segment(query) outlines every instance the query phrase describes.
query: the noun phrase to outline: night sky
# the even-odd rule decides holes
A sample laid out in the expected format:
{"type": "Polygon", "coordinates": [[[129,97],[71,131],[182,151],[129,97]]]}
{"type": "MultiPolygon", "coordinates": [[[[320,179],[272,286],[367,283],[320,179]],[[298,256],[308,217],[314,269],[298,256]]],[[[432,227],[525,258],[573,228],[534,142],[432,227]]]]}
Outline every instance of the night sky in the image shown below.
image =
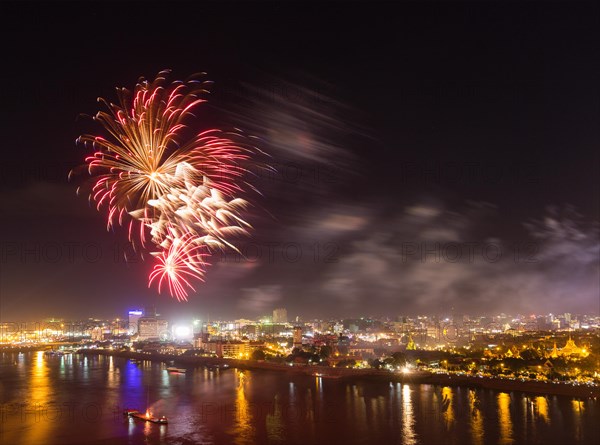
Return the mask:
{"type": "Polygon", "coordinates": [[[600,29],[598,7],[586,2],[468,3],[278,3],[201,5],[197,4],[5,4],[1,5],[3,133],[0,196],[2,213],[0,317],[4,320],[122,316],[128,308],[153,305],[169,317],[252,318],[286,306],[291,317],[368,316],[456,312],[463,313],[597,313],[600,308],[599,285],[599,55],[600,29]],[[140,75],[150,79],[163,69],[173,69],[172,81],[204,71],[214,83],[209,100],[190,124],[194,130],[239,128],[258,138],[256,145],[270,155],[276,174],[258,174],[250,219],[255,228],[251,237],[239,243],[247,258],[222,254],[186,304],[147,288],[150,260],[123,261],[127,237],[125,229],[106,230],[105,217],[75,191],[85,178],[67,181],[69,170],[82,164],[88,151],[74,141],[81,134],[103,130],[83,114],[93,115],[101,108],[97,96],[116,101],[115,86],[133,88],[140,75]]]}

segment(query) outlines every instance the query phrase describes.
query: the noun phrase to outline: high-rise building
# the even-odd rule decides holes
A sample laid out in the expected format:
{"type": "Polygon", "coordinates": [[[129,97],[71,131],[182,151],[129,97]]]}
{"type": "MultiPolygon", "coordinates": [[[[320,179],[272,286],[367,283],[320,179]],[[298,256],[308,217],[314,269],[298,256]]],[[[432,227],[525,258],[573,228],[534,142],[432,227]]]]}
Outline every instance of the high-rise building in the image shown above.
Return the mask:
{"type": "Polygon", "coordinates": [[[293,334],[293,347],[296,347],[301,348],[302,346],[302,327],[298,326],[294,327],[293,334]]]}
{"type": "Polygon", "coordinates": [[[139,328],[138,324],[139,320],[144,315],[143,310],[139,309],[133,310],[128,310],[128,331],[129,335],[134,335],[139,332],[139,328]]]}
{"type": "Polygon", "coordinates": [[[138,320],[139,331],[138,334],[138,339],[142,341],[151,339],[156,340],[161,339],[164,335],[168,335],[168,321],[154,317],[143,317],[138,320]]]}
{"type": "Polygon", "coordinates": [[[287,323],[287,310],[284,308],[278,308],[273,311],[273,323],[287,323]]]}

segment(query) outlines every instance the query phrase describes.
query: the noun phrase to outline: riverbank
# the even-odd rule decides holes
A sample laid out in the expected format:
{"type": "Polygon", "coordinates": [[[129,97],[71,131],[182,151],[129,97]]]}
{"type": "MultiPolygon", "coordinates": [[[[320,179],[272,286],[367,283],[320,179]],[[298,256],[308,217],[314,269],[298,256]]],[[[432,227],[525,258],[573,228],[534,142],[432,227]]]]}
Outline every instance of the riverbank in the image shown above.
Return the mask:
{"type": "Polygon", "coordinates": [[[577,385],[560,382],[530,381],[514,380],[502,378],[469,376],[442,374],[431,374],[431,377],[423,379],[420,383],[425,383],[448,386],[462,386],[483,388],[504,391],[515,391],[540,395],[557,395],[574,397],[579,398],[596,398],[600,397],[600,387],[581,384],[577,385]]]}
{"type": "Polygon", "coordinates": [[[440,374],[421,371],[415,371],[408,373],[391,373],[387,371],[372,369],[335,368],[315,365],[294,365],[275,363],[265,361],[245,360],[211,357],[193,357],[175,356],[164,354],[151,354],[94,349],[85,349],[78,351],[85,355],[100,355],[120,357],[130,359],[171,362],[181,365],[220,367],[226,365],[231,368],[280,372],[297,375],[316,376],[325,379],[368,379],[382,381],[390,381],[403,383],[428,384],[446,386],[459,386],[490,389],[501,391],[515,391],[534,394],[569,396],[579,398],[600,398],[600,387],[594,386],[538,381],[526,381],[489,377],[481,377],[451,374],[440,374]]]}
{"type": "Polygon", "coordinates": [[[36,345],[38,346],[6,346],[0,347],[0,353],[20,353],[33,352],[40,351],[48,349],[47,346],[42,346],[36,345]]]}

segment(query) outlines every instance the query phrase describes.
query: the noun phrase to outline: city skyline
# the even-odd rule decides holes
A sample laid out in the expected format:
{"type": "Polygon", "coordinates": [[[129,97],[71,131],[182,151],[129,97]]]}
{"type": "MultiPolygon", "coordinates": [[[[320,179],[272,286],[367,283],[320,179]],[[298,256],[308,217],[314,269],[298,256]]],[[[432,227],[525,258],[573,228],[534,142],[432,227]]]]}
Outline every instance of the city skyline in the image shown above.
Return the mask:
{"type": "Polygon", "coordinates": [[[450,312],[413,314],[401,313],[395,315],[375,316],[358,314],[354,316],[336,317],[316,317],[287,316],[287,308],[274,308],[271,313],[265,313],[255,317],[250,317],[243,314],[238,314],[234,317],[212,316],[207,313],[188,313],[185,317],[178,316],[174,318],[157,310],[155,306],[145,308],[137,306],[110,317],[104,317],[92,316],[80,318],[71,318],[56,316],[50,316],[40,319],[0,320],[3,326],[16,327],[20,326],[46,324],[54,326],[58,323],[69,323],[75,326],[84,325],[88,322],[97,323],[118,323],[126,328],[133,318],[136,322],[141,318],[155,318],[168,321],[176,325],[183,324],[188,325],[202,323],[200,325],[237,323],[250,324],[273,324],[292,325],[318,323],[354,322],[363,321],[367,323],[376,322],[382,325],[388,323],[437,323],[445,325],[467,325],[472,322],[483,323],[483,326],[492,326],[496,329],[507,330],[506,324],[512,324],[522,330],[550,330],[591,329],[598,327],[594,323],[600,323],[600,315],[593,313],[539,313],[535,314],[505,313],[474,314],[450,312]],[[286,314],[285,321],[281,317],[281,310],[286,314]],[[501,327],[498,323],[505,323],[501,327]]]}

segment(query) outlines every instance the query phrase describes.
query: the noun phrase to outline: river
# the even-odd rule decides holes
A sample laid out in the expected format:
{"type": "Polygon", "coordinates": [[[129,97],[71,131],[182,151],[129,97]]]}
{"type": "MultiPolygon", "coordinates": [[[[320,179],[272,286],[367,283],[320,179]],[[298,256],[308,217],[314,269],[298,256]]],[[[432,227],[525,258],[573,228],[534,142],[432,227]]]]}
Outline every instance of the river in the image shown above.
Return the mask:
{"type": "Polygon", "coordinates": [[[40,352],[0,353],[0,444],[304,444],[475,444],[583,444],[600,443],[600,400],[555,396],[539,396],[482,389],[370,381],[348,381],[264,371],[212,370],[201,367],[189,367],[184,374],[168,373],[162,363],[148,361],[140,364],[119,357],[70,355],[49,357],[40,352]],[[169,425],[158,425],[126,418],[121,414],[124,408],[147,409],[155,415],[167,415],[169,425]]]}

